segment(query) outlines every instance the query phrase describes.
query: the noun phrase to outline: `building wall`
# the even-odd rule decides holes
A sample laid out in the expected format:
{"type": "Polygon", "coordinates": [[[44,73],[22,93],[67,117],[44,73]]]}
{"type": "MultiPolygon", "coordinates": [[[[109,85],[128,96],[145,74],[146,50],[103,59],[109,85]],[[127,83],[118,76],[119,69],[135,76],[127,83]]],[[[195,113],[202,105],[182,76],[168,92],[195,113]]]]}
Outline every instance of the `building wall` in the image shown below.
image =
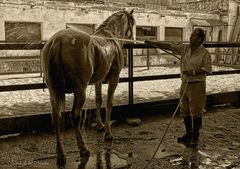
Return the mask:
{"type": "MultiPolygon", "coordinates": [[[[95,24],[96,27],[104,21],[108,17],[119,10],[124,8],[129,10],[133,8],[125,6],[117,6],[101,4],[76,3],[72,2],[57,1],[37,0],[17,0],[19,1],[12,0],[4,1],[4,0],[0,2],[0,40],[3,41],[5,40],[5,32],[4,23],[5,21],[26,22],[37,22],[41,23],[42,35],[41,40],[47,40],[56,32],[62,29],[66,28],[66,23],[72,23],[95,24]]],[[[165,40],[165,27],[178,27],[183,29],[183,40],[188,41],[193,28],[191,21],[190,23],[191,18],[206,19],[210,19],[219,20],[220,18],[218,14],[201,13],[197,12],[196,13],[190,12],[177,11],[169,10],[155,10],[142,8],[136,8],[134,11],[134,16],[136,20],[136,24],[142,26],[157,26],[157,40],[165,40]]],[[[21,52],[17,51],[0,51],[0,56],[19,55],[39,55],[39,51],[25,51],[21,52]]],[[[214,32],[213,40],[218,40],[218,30],[221,28],[215,27],[216,32],[214,32]]]]}
{"type": "MultiPolygon", "coordinates": [[[[102,5],[94,7],[92,4],[85,4],[69,2],[54,1],[30,0],[21,0],[17,1],[13,0],[8,0],[8,3],[0,3],[0,40],[5,40],[4,22],[7,21],[38,22],[42,23],[42,40],[46,40],[50,37],[56,32],[62,29],[66,28],[66,23],[86,23],[100,25],[106,18],[115,12],[121,9],[121,7],[114,7],[108,8],[102,5]]],[[[191,28],[188,23],[190,18],[195,17],[209,19],[219,19],[218,15],[214,14],[188,13],[189,12],[174,11],[164,10],[160,11],[146,10],[142,11],[142,10],[135,9],[134,14],[136,21],[137,25],[153,26],[157,26],[161,28],[166,26],[171,27],[179,27],[186,28],[187,36],[191,32],[191,28]]],[[[164,40],[164,38],[159,35],[158,40],[164,40]]]]}
{"type": "Polygon", "coordinates": [[[234,29],[237,18],[239,14],[239,8],[240,2],[233,0],[229,0],[229,8],[228,17],[224,17],[224,18],[228,23],[228,28],[227,41],[231,41],[232,36],[234,29]]]}

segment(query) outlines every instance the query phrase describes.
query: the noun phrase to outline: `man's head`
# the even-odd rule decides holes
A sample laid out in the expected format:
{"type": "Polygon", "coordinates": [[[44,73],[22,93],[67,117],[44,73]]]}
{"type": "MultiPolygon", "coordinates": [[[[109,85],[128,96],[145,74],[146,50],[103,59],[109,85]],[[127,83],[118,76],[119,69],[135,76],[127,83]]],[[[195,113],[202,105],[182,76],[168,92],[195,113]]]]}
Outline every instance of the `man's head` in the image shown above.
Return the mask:
{"type": "Polygon", "coordinates": [[[205,39],[205,35],[203,29],[200,28],[196,28],[191,34],[190,39],[190,44],[193,46],[199,46],[203,43],[205,39]]]}

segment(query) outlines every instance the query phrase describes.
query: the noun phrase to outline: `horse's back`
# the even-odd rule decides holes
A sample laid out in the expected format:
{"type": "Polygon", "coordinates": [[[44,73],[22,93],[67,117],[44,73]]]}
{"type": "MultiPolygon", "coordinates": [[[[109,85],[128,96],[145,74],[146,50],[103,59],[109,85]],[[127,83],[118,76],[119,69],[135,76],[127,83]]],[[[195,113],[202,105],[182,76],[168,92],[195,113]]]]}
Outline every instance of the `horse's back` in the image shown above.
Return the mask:
{"type": "Polygon", "coordinates": [[[53,45],[59,45],[64,46],[64,49],[72,50],[76,44],[76,42],[78,46],[87,46],[89,42],[90,38],[90,35],[80,30],[77,30],[68,28],[60,31],[56,33],[47,41],[42,50],[43,55],[41,56],[44,58],[49,59],[45,57],[49,56],[47,55],[52,44],[53,45]]]}
{"type": "Polygon", "coordinates": [[[79,86],[79,82],[83,83],[80,85],[86,85],[90,83],[94,83],[105,80],[108,80],[108,77],[113,76],[118,76],[122,67],[122,58],[121,49],[117,43],[113,40],[108,40],[102,37],[96,36],[91,36],[83,31],[71,29],[66,29],[56,33],[56,34],[51,37],[44,47],[42,52],[43,56],[43,63],[46,76],[46,81],[48,86],[52,86],[57,89],[61,87],[63,88],[65,92],[70,93],[78,86],[79,86]]]}
{"type": "Polygon", "coordinates": [[[79,30],[69,29],[64,30],[60,31],[53,35],[47,42],[44,46],[42,52],[42,56],[44,71],[45,76],[48,87],[58,90],[58,88],[63,88],[65,92],[69,93],[73,92],[75,80],[77,76],[76,74],[86,74],[86,81],[90,79],[87,75],[88,73],[90,77],[90,75],[92,70],[86,67],[80,69],[80,65],[88,65],[90,61],[86,61],[88,57],[87,56],[87,47],[90,40],[90,35],[84,32],[79,30]]]}
{"type": "Polygon", "coordinates": [[[93,83],[102,80],[108,80],[108,78],[110,74],[114,74],[114,76],[118,76],[121,70],[123,61],[122,62],[122,57],[121,48],[117,42],[113,40],[111,40],[96,36],[93,36],[90,43],[94,48],[94,52],[93,54],[95,57],[95,63],[94,72],[91,78],[91,83],[93,83]]]}

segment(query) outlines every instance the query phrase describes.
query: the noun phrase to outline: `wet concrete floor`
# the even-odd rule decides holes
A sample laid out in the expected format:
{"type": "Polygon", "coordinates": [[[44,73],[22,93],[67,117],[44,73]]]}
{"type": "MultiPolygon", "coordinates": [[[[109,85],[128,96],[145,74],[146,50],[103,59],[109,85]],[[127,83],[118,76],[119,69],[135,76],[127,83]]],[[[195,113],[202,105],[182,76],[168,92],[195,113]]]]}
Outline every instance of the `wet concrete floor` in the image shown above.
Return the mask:
{"type": "MultiPolygon", "coordinates": [[[[66,169],[105,169],[103,168],[110,169],[125,169],[130,168],[132,167],[128,164],[126,159],[119,157],[117,153],[112,153],[111,150],[108,150],[104,152],[100,152],[89,157],[86,157],[79,159],[79,157],[75,156],[72,154],[67,155],[67,158],[68,162],[66,165],[66,169]]],[[[51,157],[43,159],[39,159],[32,165],[33,166],[28,168],[32,169],[52,169],[57,168],[55,162],[55,156],[51,157]]]]}
{"type": "MultiPolygon", "coordinates": [[[[112,129],[114,137],[113,142],[109,143],[104,142],[104,138],[103,133],[99,133],[92,129],[86,129],[83,135],[86,144],[90,152],[90,158],[80,158],[76,143],[74,132],[70,130],[62,132],[61,137],[63,147],[67,160],[66,169],[143,169],[152,157],[167,125],[169,119],[168,115],[161,116],[147,117],[143,119],[142,125],[136,127],[130,126],[122,122],[117,122],[113,124],[112,129]]],[[[149,166],[148,169],[227,169],[240,169],[240,125],[237,125],[240,119],[239,113],[239,109],[234,110],[214,110],[218,112],[206,114],[203,119],[204,125],[201,134],[201,139],[198,148],[186,148],[182,145],[176,143],[176,137],[184,133],[183,124],[181,118],[176,117],[169,129],[167,134],[163,142],[149,166]],[[216,120],[214,123],[212,119],[216,120]]],[[[34,133],[17,135],[12,137],[0,137],[0,169],[56,169],[55,140],[55,136],[53,132],[47,133],[34,133]]]]}

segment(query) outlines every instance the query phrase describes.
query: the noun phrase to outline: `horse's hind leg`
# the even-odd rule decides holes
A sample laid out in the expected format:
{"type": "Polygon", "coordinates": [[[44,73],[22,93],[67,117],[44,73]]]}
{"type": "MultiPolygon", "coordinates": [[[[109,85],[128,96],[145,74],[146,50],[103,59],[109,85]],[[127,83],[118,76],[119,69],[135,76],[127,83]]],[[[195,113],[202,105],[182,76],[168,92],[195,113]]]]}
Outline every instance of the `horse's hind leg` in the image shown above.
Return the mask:
{"type": "Polygon", "coordinates": [[[64,154],[63,151],[61,143],[60,134],[61,118],[61,109],[62,103],[56,97],[51,95],[51,99],[52,111],[52,120],[55,128],[57,145],[56,146],[57,160],[57,164],[58,168],[65,167],[66,163],[66,159],[64,154]]]}
{"type": "Polygon", "coordinates": [[[97,127],[96,125],[97,131],[102,131],[104,130],[104,126],[102,122],[101,113],[102,97],[102,83],[96,83],[95,86],[95,91],[96,95],[95,99],[96,105],[96,121],[97,127]]]}
{"type": "Polygon", "coordinates": [[[82,118],[82,109],[85,101],[86,95],[86,89],[87,85],[85,86],[78,85],[78,87],[74,92],[74,101],[73,108],[71,114],[72,112],[72,121],[74,129],[76,136],[78,148],[80,152],[80,156],[82,157],[85,156],[89,156],[89,152],[85,145],[81,134],[80,125],[80,121],[82,118]]]}
{"type": "Polygon", "coordinates": [[[111,118],[112,104],[114,93],[116,88],[118,84],[118,80],[120,79],[116,78],[112,78],[110,81],[109,79],[108,88],[107,105],[106,109],[105,126],[105,140],[108,141],[112,141],[113,139],[113,135],[112,137],[110,122],[111,118]]]}

